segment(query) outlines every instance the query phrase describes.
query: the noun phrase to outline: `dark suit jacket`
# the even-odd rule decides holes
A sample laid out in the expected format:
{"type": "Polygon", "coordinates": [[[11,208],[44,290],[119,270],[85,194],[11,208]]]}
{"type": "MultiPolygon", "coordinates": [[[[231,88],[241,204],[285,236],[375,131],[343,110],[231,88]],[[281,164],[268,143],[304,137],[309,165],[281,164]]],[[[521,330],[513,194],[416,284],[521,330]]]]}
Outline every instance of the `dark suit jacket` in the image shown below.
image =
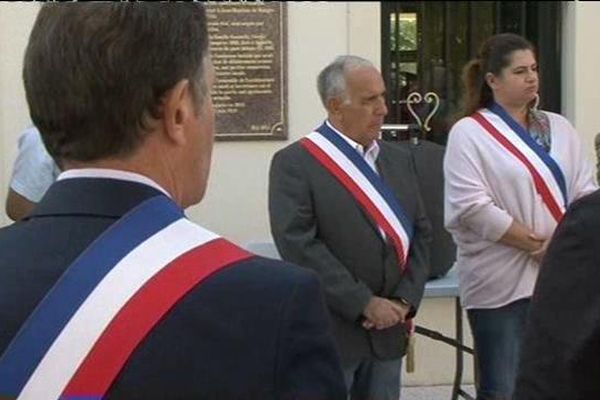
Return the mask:
{"type": "MultiPolygon", "coordinates": [[[[318,278],[307,271],[289,264],[257,257],[252,257],[219,272],[206,280],[182,299],[151,332],[134,352],[109,391],[108,399],[345,399],[345,387],[318,278]]],[[[147,185],[108,179],[68,179],[54,184],[30,217],[24,221],[0,230],[0,353],[2,353],[27,317],[72,261],[102,232],[130,209],[146,199],[160,194],[147,185]]]]}
{"type": "Polygon", "coordinates": [[[529,319],[524,340],[514,399],[519,400],[583,400],[600,399],[600,190],[572,204],[556,230],[543,261],[531,304],[529,319]]]}
{"type": "Polygon", "coordinates": [[[362,313],[372,295],[390,298],[405,298],[417,309],[420,302],[428,272],[428,246],[430,227],[423,208],[410,155],[396,146],[380,142],[381,149],[377,162],[380,175],[400,201],[408,217],[414,221],[415,233],[409,253],[408,271],[401,275],[393,248],[381,236],[378,229],[362,210],[360,206],[343,186],[297,142],[276,153],[270,166],[269,207],[272,235],[279,251],[284,259],[317,271],[325,288],[326,298],[334,323],[334,331],[341,353],[343,364],[361,357],[375,356],[382,359],[398,358],[405,353],[405,326],[399,325],[383,330],[365,330],[361,325],[362,313]]]}

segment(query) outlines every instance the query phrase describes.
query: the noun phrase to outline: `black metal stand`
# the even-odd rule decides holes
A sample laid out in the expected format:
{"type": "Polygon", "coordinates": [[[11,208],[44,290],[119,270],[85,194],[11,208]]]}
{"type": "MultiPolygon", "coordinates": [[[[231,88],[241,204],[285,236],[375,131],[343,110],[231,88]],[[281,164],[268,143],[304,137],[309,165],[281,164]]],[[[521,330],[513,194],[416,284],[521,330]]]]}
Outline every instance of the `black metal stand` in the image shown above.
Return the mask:
{"type": "Polygon", "coordinates": [[[451,400],[457,400],[459,396],[468,400],[475,400],[475,398],[461,389],[463,369],[463,353],[474,355],[473,349],[468,347],[463,344],[463,334],[462,311],[459,298],[455,298],[455,314],[456,338],[448,337],[438,332],[417,325],[415,328],[416,333],[426,336],[433,340],[440,341],[456,348],[456,365],[454,381],[451,400]]]}

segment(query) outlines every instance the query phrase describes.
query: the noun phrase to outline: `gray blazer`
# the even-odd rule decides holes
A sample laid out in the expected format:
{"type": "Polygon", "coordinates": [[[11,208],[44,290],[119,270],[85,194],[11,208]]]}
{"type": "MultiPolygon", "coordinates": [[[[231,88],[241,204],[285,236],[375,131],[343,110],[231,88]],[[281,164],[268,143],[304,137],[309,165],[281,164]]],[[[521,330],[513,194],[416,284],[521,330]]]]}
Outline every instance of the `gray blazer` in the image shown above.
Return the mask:
{"type": "Polygon", "coordinates": [[[344,363],[358,358],[374,356],[381,359],[400,358],[405,352],[406,338],[404,326],[399,325],[383,330],[366,330],[361,326],[363,310],[373,295],[389,298],[404,298],[414,306],[411,315],[415,313],[422,297],[428,273],[428,251],[431,227],[424,210],[418,187],[414,166],[408,151],[384,142],[379,142],[381,150],[377,162],[380,175],[397,197],[409,219],[413,221],[415,231],[410,249],[407,271],[401,276],[394,250],[381,236],[378,229],[347,190],[317,161],[297,142],[277,152],[271,162],[269,190],[269,210],[272,235],[279,251],[284,259],[316,271],[325,287],[326,299],[334,325],[334,333],[344,363]]]}

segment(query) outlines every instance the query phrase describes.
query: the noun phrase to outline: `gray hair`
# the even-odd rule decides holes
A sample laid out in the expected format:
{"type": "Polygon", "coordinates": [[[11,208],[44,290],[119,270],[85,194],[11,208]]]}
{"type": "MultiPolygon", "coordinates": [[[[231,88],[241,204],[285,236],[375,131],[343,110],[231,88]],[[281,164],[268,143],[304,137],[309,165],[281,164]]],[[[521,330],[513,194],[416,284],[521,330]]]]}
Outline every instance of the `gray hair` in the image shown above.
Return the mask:
{"type": "Polygon", "coordinates": [[[339,97],[343,98],[344,102],[348,102],[346,90],[346,75],[350,70],[362,67],[375,67],[371,62],[361,57],[350,55],[343,55],[337,57],[334,61],[325,67],[319,74],[317,80],[317,88],[323,105],[327,108],[327,103],[330,99],[339,97]]]}

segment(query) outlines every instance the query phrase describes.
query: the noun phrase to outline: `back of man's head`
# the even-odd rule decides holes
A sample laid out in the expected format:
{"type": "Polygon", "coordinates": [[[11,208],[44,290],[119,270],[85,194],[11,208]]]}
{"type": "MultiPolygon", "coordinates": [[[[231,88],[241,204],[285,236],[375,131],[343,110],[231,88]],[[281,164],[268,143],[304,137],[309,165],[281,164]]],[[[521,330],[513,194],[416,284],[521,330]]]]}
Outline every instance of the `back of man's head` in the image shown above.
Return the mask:
{"type": "Polygon", "coordinates": [[[41,9],[30,36],[24,60],[23,77],[32,120],[39,129],[49,153],[56,159],[86,162],[106,158],[127,156],[138,147],[157,119],[161,118],[162,99],[166,92],[183,79],[188,79],[194,90],[195,101],[199,108],[207,91],[205,79],[205,60],[208,55],[208,38],[205,12],[202,4],[134,3],[99,4],[95,3],[45,4],[41,9]]]}

